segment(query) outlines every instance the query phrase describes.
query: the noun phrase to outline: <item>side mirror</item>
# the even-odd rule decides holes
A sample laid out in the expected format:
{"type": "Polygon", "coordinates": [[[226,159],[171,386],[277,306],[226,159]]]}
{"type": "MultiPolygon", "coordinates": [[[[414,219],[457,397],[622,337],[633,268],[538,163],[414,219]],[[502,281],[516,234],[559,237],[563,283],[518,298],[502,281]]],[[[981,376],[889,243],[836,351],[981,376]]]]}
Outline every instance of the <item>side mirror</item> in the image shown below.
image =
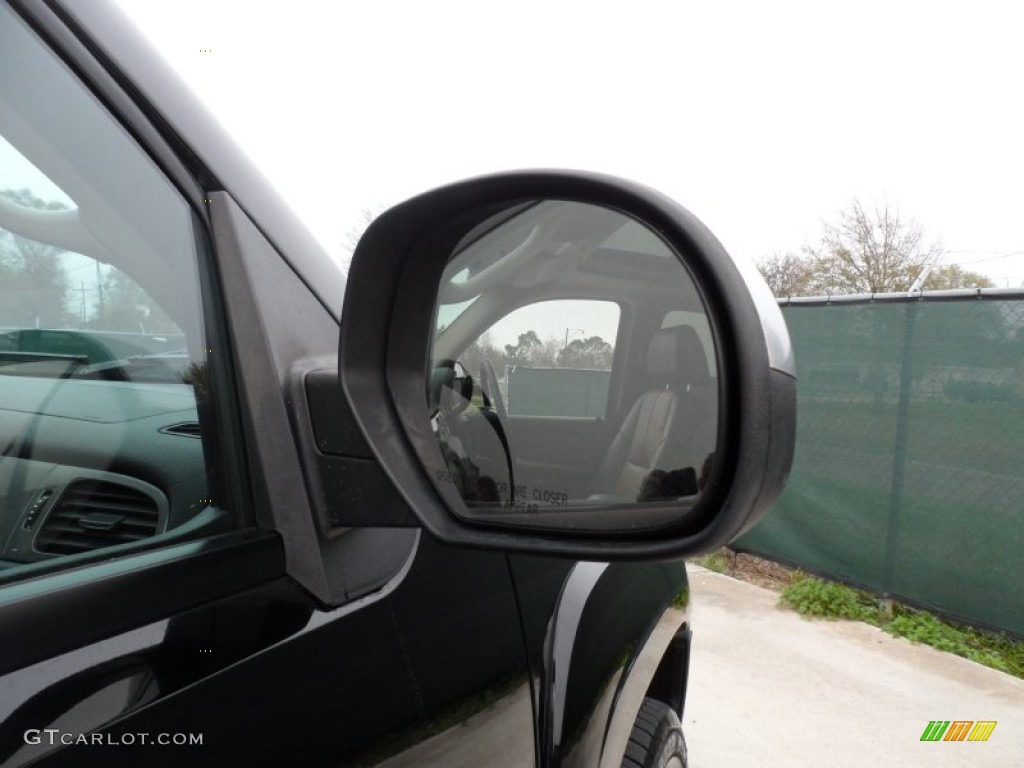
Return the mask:
{"type": "Polygon", "coordinates": [[[700,222],[678,204],[648,188],[613,178],[574,172],[518,172],[475,179],[432,191],[386,211],[368,228],[353,256],[342,319],[339,363],[343,394],[377,462],[422,525],[446,543],[602,560],[679,557],[715,549],[751,527],[777,499],[790,469],[795,435],[795,370],[783,315],[756,271],[739,266],[700,222]]]}

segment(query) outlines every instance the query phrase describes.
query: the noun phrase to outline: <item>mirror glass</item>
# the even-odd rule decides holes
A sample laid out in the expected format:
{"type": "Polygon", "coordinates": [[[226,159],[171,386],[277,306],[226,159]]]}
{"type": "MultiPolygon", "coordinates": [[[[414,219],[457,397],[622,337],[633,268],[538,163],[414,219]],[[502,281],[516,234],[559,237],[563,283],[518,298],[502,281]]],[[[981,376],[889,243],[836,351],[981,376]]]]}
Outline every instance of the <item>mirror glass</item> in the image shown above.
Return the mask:
{"type": "Polygon", "coordinates": [[[492,217],[461,240],[440,280],[429,363],[427,401],[436,454],[426,458],[439,489],[460,516],[506,524],[600,530],[640,530],[676,522],[698,502],[714,462],[719,414],[719,382],[716,344],[703,299],[682,258],[646,225],[612,209],[569,201],[547,200],[525,203],[492,217]]]}

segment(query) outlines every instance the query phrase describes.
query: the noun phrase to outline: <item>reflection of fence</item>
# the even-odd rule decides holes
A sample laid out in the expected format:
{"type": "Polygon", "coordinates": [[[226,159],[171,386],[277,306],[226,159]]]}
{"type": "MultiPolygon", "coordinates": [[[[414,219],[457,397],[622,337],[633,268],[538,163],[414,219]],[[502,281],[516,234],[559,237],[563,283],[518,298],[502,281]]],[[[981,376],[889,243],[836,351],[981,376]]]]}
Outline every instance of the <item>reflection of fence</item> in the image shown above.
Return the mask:
{"type": "Polygon", "coordinates": [[[1024,635],[1024,374],[1024,295],[1005,291],[940,293],[922,298],[876,297],[872,300],[792,300],[783,307],[795,349],[799,374],[796,456],[789,484],[775,511],[736,543],[737,548],[771,556],[928,606],[948,615],[1024,635]]]}
{"type": "Polygon", "coordinates": [[[67,329],[25,329],[0,327],[0,349],[26,351],[56,354],[83,354],[93,362],[143,355],[187,354],[187,342],[184,334],[147,334],[123,332],[67,329]]]}
{"type": "Polygon", "coordinates": [[[607,408],[610,377],[610,370],[600,370],[557,368],[533,368],[522,366],[509,366],[507,371],[506,402],[508,413],[516,415],[571,417],[605,417],[607,408]]]}

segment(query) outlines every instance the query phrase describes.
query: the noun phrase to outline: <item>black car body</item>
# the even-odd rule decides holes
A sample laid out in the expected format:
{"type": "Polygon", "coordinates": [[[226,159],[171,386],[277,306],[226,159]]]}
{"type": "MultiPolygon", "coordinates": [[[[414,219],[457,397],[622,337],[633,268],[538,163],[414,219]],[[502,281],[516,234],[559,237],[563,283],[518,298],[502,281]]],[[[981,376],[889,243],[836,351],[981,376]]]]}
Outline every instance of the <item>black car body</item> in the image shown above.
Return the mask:
{"type": "MultiPolygon", "coordinates": [[[[0,9],[4,49],[0,136],[70,199],[46,213],[1,208],[10,306],[0,325],[0,765],[470,765],[575,766],[659,764],[638,728],[651,711],[683,714],[690,643],[686,572],[678,555],[727,539],[765,509],[780,489],[792,450],[791,361],[778,362],[752,310],[709,309],[700,332],[711,369],[702,373],[712,415],[700,452],[716,462],[687,459],[691,473],[636,512],[637,497],[583,482],[602,461],[624,469],[613,452],[647,386],[635,372],[653,359],[654,336],[670,334],[693,313],[664,288],[657,296],[627,287],[644,264],[637,252],[607,247],[580,256],[579,275],[602,263],[604,282],[540,297],[617,302],[616,363],[594,374],[607,403],[599,415],[504,414],[497,420],[497,389],[441,361],[445,332],[461,350],[490,324],[483,300],[447,325],[427,328],[402,317],[374,333],[375,312],[410,281],[397,254],[416,226],[453,218],[444,194],[382,219],[357,252],[347,299],[345,276],[115,9],[105,3],[16,1],[0,9]],[[364,372],[387,334],[419,339],[410,360],[432,345],[443,398],[466,395],[434,437],[461,428],[476,451],[437,465],[436,489],[409,475],[433,438],[407,418],[399,358],[378,363],[389,379],[364,372]],[[94,301],[71,323],[66,306],[36,297],[16,311],[14,283],[30,270],[16,258],[35,243],[64,271],[95,270],[94,301]],[[466,491],[465,469],[490,471],[505,495],[491,503],[466,491]],[[773,365],[761,372],[730,344],[746,333],[773,365]],[[670,536],[659,533],[680,504],[703,511],[670,536]],[[559,507],[560,523],[537,522],[538,504],[559,507]],[[601,505],[609,532],[594,524],[590,507],[601,505]],[[719,526],[715,509],[742,509],[719,526]]],[[[646,194],[597,178],[533,174],[459,191],[490,206],[457,232],[458,251],[542,209],[499,201],[543,198],[539,191],[501,191],[522,183],[558,198],[595,196],[637,216],[646,194]]],[[[741,279],[697,266],[693,296],[746,296],[741,279]]],[[[494,265],[471,263],[450,290],[494,265]]],[[[413,391],[427,414],[422,364],[413,391]]],[[[559,285],[558,270],[529,287],[559,285]]]]}

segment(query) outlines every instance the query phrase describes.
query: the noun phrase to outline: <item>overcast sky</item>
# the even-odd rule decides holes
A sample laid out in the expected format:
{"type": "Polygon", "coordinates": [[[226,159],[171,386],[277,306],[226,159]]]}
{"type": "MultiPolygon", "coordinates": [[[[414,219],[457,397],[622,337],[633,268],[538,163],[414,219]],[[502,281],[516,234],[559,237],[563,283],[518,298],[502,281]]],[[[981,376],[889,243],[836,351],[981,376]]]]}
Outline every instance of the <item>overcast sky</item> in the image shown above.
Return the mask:
{"type": "Polygon", "coordinates": [[[191,0],[119,0],[130,15],[233,134],[331,253],[341,258],[348,250],[347,234],[364,216],[442,183],[491,171],[539,167],[582,168],[624,176],[661,189],[701,217],[734,254],[756,260],[777,251],[797,250],[856,196],[869,205],[886,201],[920,224],[948,253],[946,260],[991,275],[1000,286],[1024,284],[1024,109],[1020,6],[1016,3],[809,2],[805,3],[666,2],[342,2],[191,0]]]}

